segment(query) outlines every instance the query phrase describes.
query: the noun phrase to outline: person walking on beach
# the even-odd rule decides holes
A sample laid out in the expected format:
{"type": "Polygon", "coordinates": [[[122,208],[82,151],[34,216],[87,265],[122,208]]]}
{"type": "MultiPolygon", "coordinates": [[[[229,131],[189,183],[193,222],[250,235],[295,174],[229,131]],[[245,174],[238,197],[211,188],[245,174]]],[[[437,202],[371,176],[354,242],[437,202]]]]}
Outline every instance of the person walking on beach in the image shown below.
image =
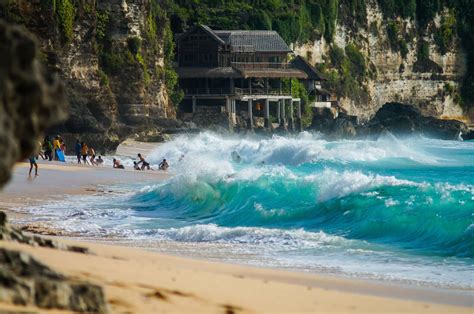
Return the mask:
{"type": "Polygon", "coordinates": [[[29,158],[30,165],[29,174],[30,178],[33,167],[35,168],[35,176],[38,176],[38,166],[36,160],[37,156],[33,155],[32,154],[29,158]]]}
{"type": "Polygon", "coordinates": [[[97,161],[96,161],[98,165],[100,165],[104,163],[104,161],[100,155],[99,154],[97,161]]]}
{"type": "Polygon", "coordinates": [[[113,168],[118,169],[125,169],[123,165],[122,165],[120,161],[114,158],[113,161],[113,168]]]}
{"type": "Polygon", "coordinates": [[[167,170],[169,168],[169,164],[167,163],[166,159],[162,159],[164,160],[159,164],[159,169],[162,170],[167,170]]]}
{"type": "Polygon", "coordinates": [[[78,164],[81,164],[81,154],[82,146],[79,139],[76,140],[75,149],[75,153],[77,158],[78,164]]]}
{"type": "Polygon", "coordinates": [[[41,160],[46,160],[47,158],[44,153],[43,150],[43,146],[41,141],[39,141],[38,149],[39,153],[39,156],[43,159],[41,160]]]}
{"type": "Polygon", "coordinates": [[[137,167],[141,162],[142,166],[141,164],[141,170],[145,170],[143,169],[147,168],[147,170],[150,170],[150,166],[148,162],[147,163],[145,159],[139,152],[138,155],[137,155],[140,160],[137,164],[137,167]]]}
{"type": "Polygon", "coordinates": [[[136,161],[133,162],[134,166],[134,170],[136,170],[140,171],[143,169],[141,169],[136,161]]]}
{"type": "Polygon", "coordinates": [[[96,154],[95,156],[95,151],[93,147],[90,147],[88,153],[90,157],[90,161],[91,165],[96,166],[98,165],[96,161],[95,160],[96,154]]]}
{"type": "Polygon", "coordinates": [[[43,144],[43,148],[45,156],[46,156],[49,161],[52,161],[53,157],[53,146],[49,138],[47,137],[45,137],[43,144]]]}
{"type": "Polygon", "coordinates": [[[89,164],[88,159],[87,161],[88,152],[89,154],[89,149],[87,145],[83,142],[81,144],[81,153],[83,161],[83,162],[85,165],[89,164]]]}

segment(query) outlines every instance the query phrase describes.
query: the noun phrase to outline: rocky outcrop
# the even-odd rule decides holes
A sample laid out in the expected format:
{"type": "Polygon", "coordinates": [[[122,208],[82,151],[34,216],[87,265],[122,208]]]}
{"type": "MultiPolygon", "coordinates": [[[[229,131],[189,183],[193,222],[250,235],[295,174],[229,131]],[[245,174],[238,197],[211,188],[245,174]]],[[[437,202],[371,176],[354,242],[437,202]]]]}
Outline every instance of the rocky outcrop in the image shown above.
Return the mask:
{"type": "Polygon", "coordinates": [[[325,108],[315,113],[311,129],[317,131],[322,132],[328,139],[375,138],[387,132],[397,136],[421,135],[426,137],[449,140],[460,140],[462,134],[468,134],[468,129],[464,123],[454,120],[444,120],[422,115],[418,109],[413,106],[399,103],[388,103],[378,110],[374,117],[369,121],[365,123],[358,123],[357,117],[341,113],[336,115],[329,109],[325,108]]]}
{"type": "Polygon", "coordinates": [[[408,135],[419,134],[428,137],[449,140],[459,140],[462,134],[468,132],[466,125],[461,122],[454,120],[443,120],[421,115],[419,110],[412,106],[398,103],[390,103],[385,105],[376,113],[375,117],[366,124],[370,134],[378,134],[387,131],[396,135],[408,135]]]}
{"type": "Polygon", "coordinates": [[[99,313],[106,313],[107,311],[104,295],[102,290],[99,286],[84,282],[70,280],[41,263],[31,256],[23,252],[0,248],[0,301],[17,305],[30,305],[45,309],[51,309],[66,310],[78,312],[99,313]]]}
{"type": "MultiPolygon", "coordinates": [[[[81,312],[107,313],[104,294],[101,287],[90,283],[72,280],[54,271],[28,254],[3,248],[0,248],[0,301],[20,305],[32,305],[40,308],[66,310],[81,312]]],[[[29,236],[14,228],[7,223],[6,215],[0,211],[0,240],[11,241],[34,246],[38,246],[69,251],[79,253],[89,253],[86,248],[61,244],[55,241],[35,236],[29,236]]]]}
{"type": "Polygon", "coordinates": [[[38,148],[38,139],[44,130],[60,122],[66,118],[66,100],[64,96],[63,89],[56,76],[52,76],[45,72],[38,59],[38,53],[37,44],[34,38],[18,27],[13,27],[0,20],[0,146],[2,153],[0,160],[0,187],[7,182],[10,177],[10,170],[17,161],[26,158],[38,148]]]}
{"type": "Polygon", "coordinates": [[[363,88],[361,92],[367,96],[357,99],[354,92],[339,98],[340,105],[348,114],[357,116],[362,121],[369,121],[384,104],[392,102],[409,103],[416,107],[423,115],[446,119],[455,119],[470,123],[474,120],[474,111],[460,106],[459,86],[466,70],[465,55],[461,47],[459,39],[455,39],[452,47],[446,53],[441,53],[435,41],[435,33],[440,24],[441,16],[449,12],[442,12],[424,28],[419,25],[411,19],[398,18],[394,20],[387,20],[383,15],[377,0],[367,0],[366,5],[365,24],[354,27],[351,23],[355,17],[347,16],[339,18],[333,43],[328,43],[323,37],[313,42],[295,46],[295,51],[300,55],[306,58],[313,64],[328,64],[331,48],[336,46],[345,49],[348,45],[353,44],[360,50],[366,61],[369,73],[363,83],[363,88]],[[405,44],[403,53],[398,49],[393,49],[391,41],[402,40],[405,44]],[[426,48],[426,60],[421,60],[419,52],[424,44],[426,48]],[[390,27],[399,31],[390,38],[390,27]]]}
{"type": "Polygon", "coordinates": [[[50,71],[57,72],[63,80],[67,97],[70,103],[70,118],[62,124],[48,131],[50,135],[58,133],[64,137],[69,147],[73,147],[76,138],[86,141],[98,151],[114,150],[122,139],[148,127],[159,127],[162,120],[175,119],[175,109],[169,98],[165,78],[167,71],[165,64],[164,38],[165,20],[161,25],[157,13],[153,11],[151,2],[139,0],[81,1],[66,0],[62,1],[40,1],[18,0],[0,9],[0,16],[23,25],[38,37],[44,62],[48,65],[50,71]]]}

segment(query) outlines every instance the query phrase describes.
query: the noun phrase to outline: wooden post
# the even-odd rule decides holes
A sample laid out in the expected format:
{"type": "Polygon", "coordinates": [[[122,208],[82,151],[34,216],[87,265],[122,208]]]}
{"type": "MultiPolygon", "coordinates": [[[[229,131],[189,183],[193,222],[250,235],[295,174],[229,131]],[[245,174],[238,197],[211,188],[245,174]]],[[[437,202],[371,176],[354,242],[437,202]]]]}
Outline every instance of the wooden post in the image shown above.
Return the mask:
{"type": "Polygon", "coordinates": [[[228,96],[226,96],[225,99],[226,107],[226,111],[227,113],[231,113],[231,102],[228,96]]]}
{"type": "Polygon", "coordinates": [[[267,96],[269,92],[269,85],[268,78],[265,78],[265,89],[267,96]]]}
{"type": "Polygon", "coordinates": [[[253,128],[253,108],[252,99],[248,99],[248,118],[249,116],[248,123],[248,129],[252,130],[253,128]]]}
{"type": "Polygon", "coordinates": [[[249,94],[252,95],[252,78],[249,78],[249,94]]]}
{"type": "Polygon", "coordinates": [[[282,99],[281,104],[281,115],[280,128],[284,129],[282,130],[287,130],[286,120],[285,105],[286,100],[284,99],[282,99]]]}
{"type": "Polygon", "coordinates": [[[269,99],[266,99],[265,102],[264,120],[264,126],[266,129],[271,130],[270,116],[269,107],[269,103],[270,105],[269,99]]]}
{"type": "Polygon", "coordinates": [[[279,126],[281,122],[281,100],[278,100],[277,103],[277,120],[279,126]]]}
{"type": "Polygon", "coordinates": [[[299,132],[303,132],[302,117],[301,104],[301,100],[298,101],[297,114],[297,131],[299,132]]]}
{"type": "Polygon", "coordinates": [[[294,117],[293,106],[293,99],[290,99],[289,102],[290,106],[289,111],[290,109],[289,116],[289,128],[291,131],[295,131],[294,117]]]}

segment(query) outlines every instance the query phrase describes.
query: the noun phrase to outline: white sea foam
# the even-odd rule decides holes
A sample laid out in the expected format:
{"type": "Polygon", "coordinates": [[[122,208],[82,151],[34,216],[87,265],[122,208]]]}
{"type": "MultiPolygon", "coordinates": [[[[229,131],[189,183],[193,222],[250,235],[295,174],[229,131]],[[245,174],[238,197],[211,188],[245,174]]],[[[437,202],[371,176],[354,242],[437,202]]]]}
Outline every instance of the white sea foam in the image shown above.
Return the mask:
{"type": "Polygon", "coordinates": [[[371,162],[386,159],[394,158],[410,160],[423,164],[438,164],[437,158],[420,150],[417,146],[409,141],[400,141],[393,137],[383,138],[376,141],[348,141],[328,142],[315,135],[303,133],[296,137],[281,137],[276,135],[270,138],[247,137],[249,138],[225,137],[208,132],[197,135],[183,135],[170,142],[161,145],[150,154],[149,158],[154,164],[166,158],[179,169],[183,163],[177,163],[183,154],[185,163],[191,162],[195,164],[194,160],[204,157],[204,163],[231,161],[230,153],[234,151],[239,153],[244,164],[259,164],[263,162],[267,164],[297,165],[324,160],[346,162],[371,162]]]}

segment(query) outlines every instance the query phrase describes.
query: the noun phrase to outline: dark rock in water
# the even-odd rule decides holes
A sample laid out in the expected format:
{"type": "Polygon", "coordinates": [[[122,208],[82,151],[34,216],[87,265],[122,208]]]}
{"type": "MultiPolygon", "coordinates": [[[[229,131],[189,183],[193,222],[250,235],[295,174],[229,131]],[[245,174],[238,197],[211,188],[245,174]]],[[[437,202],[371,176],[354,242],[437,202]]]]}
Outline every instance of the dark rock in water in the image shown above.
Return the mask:
{"type": "Polygon", "coordinates": [[[375,117],[366,124],[370,134],[379,134],[385,131],[390,132],[395,135],[405,135],[420,134],[424,136],[441,139],[450,140],[458,140],[461,133],[467,132],[467,127],[461,122],[453,120],[443,120],[421,115],[413,106],[399,103],[387,103],[376,113],[375,117]]]}
{"type": "Polygon", "coordinates": [[[49,76],[45,73],[37,56],[37,45],[35,39],[21,28],[12,26],[0,21],[0,146],[2,153],[0,160],[0,187],[4,185],[10,177],[10,170],[17,161],[29,157],[38,147],[38,138],[44,130],[60,122],[66,118],[66,101],[62,86],[56,77],[49,76]]]}
{"type": "Polygon", "coordinates": [[[0,248],[0,301],[20,305],[33,305],[41,308],[66,310],[80,312],[107,313],[104,294],[101,287],[90,283],[73,281],[60,274],[55,272],[26,253],[0,248]]]}
{"type": "Polygon", "coordinates": [[[466,125],[460,121],[438,119],[421,115],[419,111],[410,105],[395,103],[387,103],[378,111],[372,120],[365,124],[358,124],[357,117],[348,115],[344,113],[336,114],[333,109],[325,108],[315,110],[312,124],[310,129],[322,132],[330,139],[351,138],[366,138],[377,137],[387,132],[391,133],[398,136],[407,136],[417,134],[428,137],[449,140],[458,140],[461,134],[466,134],[466,138],[468,131],[466,125]]]}
{"type": "Polygon", "coordinates": [[[310,128],[311,129],[321,132],[328,136],[330,138],[354,138],[357,134],[357,130],[358,126],[357,121],[357,117],[348,115],[342,112],[338,114],[331,109],[327,108],[322,108],[317,110],[314,113],[312,124],[310,128]]]}
{"type": "Polygon", "coordinates": [[[464,141],[465,140],[474,140],[474,130],[470,130],[472,131],[468,131],[467,133],[463,133],[462,137],[464,141]]]}

